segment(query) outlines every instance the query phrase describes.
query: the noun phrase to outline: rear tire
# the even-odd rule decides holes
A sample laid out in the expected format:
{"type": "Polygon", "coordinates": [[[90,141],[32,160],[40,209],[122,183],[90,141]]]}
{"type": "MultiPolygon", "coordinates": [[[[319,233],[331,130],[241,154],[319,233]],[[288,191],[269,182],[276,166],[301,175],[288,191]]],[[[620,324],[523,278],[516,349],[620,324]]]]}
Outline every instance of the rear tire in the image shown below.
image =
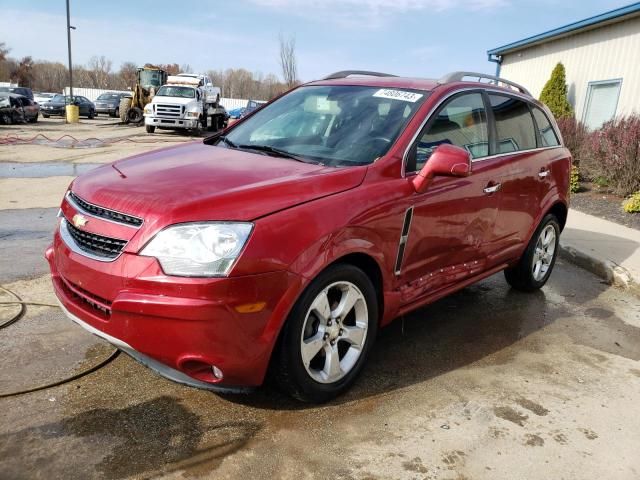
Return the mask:
{"type": "Polygon", "coordinates": [[[357,267],[347,264],[337,264],[328,268],[317,276],[306,289],[295,304],[284,326],[279,345],[274,355],[273,373],[280,387],[292,396],[304,402],[320,403],[328,401],[347,390],[353,384],[363,367],[375,340],[378,324],[378,305],[376,291],[369,277],[357,267]]]}
{"type": "Polygon", "coordinates": [[[128,123],[128,112],[130,108],[132,100],[132,99],[128,97],[123,97],[125,98],[121,98],[118,110],[118,114],[122,123],[128,123]]]}
{"type": "Polygon", "coordinates": [[[146,125],[145,128],[147,133],[152,134],[156,131],[155,130],[156,127],[152,125],[146,125]]]}
{"type": "Polygon", "coordinates": [[[552,272],[559,249],[560,226],[556,215],[549,214],[544,217],[531,239],[525,251],[516,265],[504,271],[505,277],[510,286],[518,290],[529,292],[537,290],[544,286],[552,272]]]}

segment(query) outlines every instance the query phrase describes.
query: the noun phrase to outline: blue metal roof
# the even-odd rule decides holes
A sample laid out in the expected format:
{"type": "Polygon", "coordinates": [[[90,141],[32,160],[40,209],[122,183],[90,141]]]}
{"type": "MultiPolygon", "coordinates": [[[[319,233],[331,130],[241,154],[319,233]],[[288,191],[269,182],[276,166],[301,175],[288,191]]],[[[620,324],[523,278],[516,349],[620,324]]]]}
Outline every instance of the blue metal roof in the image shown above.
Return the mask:
{"type": "Polygon", "coordinates": [[[596,25],[600,23],[607,22],[636,13],[640,13],[640,1],[627,6],[623,7],[573,23],[536,35],[521,40],[487,51],[489,56],[502,54],[521,49],[532,44],[545,42],[559,36],[563,36],[575,31],[596,25]]]}

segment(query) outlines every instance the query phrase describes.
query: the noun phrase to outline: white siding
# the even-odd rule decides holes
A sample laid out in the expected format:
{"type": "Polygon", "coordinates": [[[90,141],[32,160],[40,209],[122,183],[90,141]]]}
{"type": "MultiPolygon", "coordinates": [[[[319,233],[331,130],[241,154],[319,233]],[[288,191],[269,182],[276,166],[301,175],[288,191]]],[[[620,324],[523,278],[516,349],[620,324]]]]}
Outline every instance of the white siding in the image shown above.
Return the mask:
{"type": "Polygon", "coordinates": [[[579,33],[504,55],[500,76],[516,82],[528,88],[537,99],[557,62],[563,63],[566,68],[569,99],[576,111],[576,118],[582,121],[589,82],[622,78],[622,82],[616,115],[627,115],[633,112],[640,113],[640,17],[636,17],[621,22],[607,25],[579,33]]]}

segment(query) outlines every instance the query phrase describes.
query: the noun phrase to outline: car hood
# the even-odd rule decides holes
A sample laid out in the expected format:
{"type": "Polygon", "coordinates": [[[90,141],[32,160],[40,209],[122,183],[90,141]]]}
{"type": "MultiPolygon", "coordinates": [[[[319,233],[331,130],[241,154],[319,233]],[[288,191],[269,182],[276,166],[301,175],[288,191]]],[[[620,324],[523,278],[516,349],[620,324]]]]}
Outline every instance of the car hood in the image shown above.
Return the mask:
{"type": "Polygon", "coordinates": [[[72,184],[72,191],[87,202],[128,214],[143,218],[146,226],[156,230],[170,224],[185,222],[211,220],[234,221],[250,221],[280,210],[356,187],[363,181],[367,167],[333,168],[299,162],[294,160],[207,145],[200,141],[139,155],[97,168],[78,177],[72,184]]]}

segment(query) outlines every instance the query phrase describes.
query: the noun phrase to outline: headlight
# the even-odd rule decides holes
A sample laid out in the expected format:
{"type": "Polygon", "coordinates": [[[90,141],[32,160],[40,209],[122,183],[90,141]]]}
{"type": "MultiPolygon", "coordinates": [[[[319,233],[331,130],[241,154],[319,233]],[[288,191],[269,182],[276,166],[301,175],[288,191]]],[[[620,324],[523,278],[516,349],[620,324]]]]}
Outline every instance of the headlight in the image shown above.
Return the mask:
{"type": "Polygon", "coordinates": [[[144,113],[147,114],[152,114],[153,112],[153,108],[151,104],[149,104],[144,107],[144,113]]]}
{"type": "Polygon", "coordinates": [[[171,226],[160,232],[141,250],[140,255],[147,256],[152,256],[158,259],[164,272],[169,275],[203,277],[226,276],[230,270],[243,248],[253,227],[252,223],[194,223],[171,226]]]}
{"type": "Polygon", "coordinates": [[[191,118],[199,118],[200,115],[199,112],[195,111],[191,112],[186,112],[186,117],[191,118]]]}

